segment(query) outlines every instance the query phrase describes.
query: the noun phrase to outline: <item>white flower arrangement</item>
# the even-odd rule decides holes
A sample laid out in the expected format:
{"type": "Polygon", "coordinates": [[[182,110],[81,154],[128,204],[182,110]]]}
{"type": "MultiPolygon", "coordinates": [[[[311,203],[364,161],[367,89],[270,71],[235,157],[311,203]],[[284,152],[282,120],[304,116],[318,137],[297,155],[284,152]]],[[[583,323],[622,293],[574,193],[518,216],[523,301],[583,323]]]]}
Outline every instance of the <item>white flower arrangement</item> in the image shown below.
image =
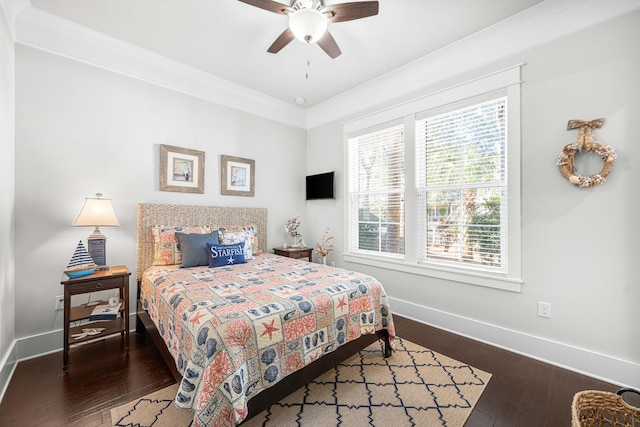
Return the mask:
{"type": "Polygon", "coordinates": [[[301,223],[299,217],[299,215],[295,215],[295,216],[288,220],[285,225],[284,227],[286,232],[293,238],[294,238],[301,235],[302,234],[298,233],[298,228],[300,227],[301,223]]]}

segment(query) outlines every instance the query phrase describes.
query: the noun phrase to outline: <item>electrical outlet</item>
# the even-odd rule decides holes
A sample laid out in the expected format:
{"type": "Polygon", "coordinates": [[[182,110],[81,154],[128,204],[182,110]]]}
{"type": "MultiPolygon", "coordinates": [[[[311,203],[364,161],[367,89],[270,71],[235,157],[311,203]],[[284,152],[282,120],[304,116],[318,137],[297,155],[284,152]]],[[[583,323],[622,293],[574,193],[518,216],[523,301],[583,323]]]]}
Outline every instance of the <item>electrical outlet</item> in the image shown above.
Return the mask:
{"type": "Polygon", "coordinates": [[[541,302],[539,300],[538,305],[538,316],[541,317],[547,318],[551,318],[551,303],[541,302]]]}
{"type": "Polygon", "coordinates": [[[330,264],[331,267],[335,267],[335,261],[331,261],[330,264]]]}
{"type": "Polygon", "coordinates": [[[64,308],[64,296],[60,295],[55,297],[54,308],[54,310],[58,311],[59,310],[63,310],[64,308]]]}

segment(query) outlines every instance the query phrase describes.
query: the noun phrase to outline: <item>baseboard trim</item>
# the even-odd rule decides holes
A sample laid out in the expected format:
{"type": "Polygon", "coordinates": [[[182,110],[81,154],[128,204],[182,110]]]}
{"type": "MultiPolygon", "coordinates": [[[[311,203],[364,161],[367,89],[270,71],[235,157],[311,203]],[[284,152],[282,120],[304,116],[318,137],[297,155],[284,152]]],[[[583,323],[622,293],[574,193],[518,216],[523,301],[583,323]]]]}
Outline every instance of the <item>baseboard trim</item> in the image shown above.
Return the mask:
{"type": "MultiPolygon", "coordinates": [[[[53,331],[21,338],[14,340],[11,347],[4,356],[0,365],[0,400],[1,402],[18,362],[62,351],[63,335],[63,330],[59,329],[53,331]]],[[[135,332],[136,318],[136,312],[130,315],[130,332],[135,332]]],[[[62,371],[62,355],[60,361],[60,368],[62,371]]]]}
{"type": "MultiPolygon", "coordinates": [[[[640,389],[640,364],[619,359],[543,338],[478,321],[395,298],[389,298],[393,311],[399,315],[466,337],[591,377],[622,386],[640,389]]],[[[15,340],[5,355],[0,366],[0,402],[3,397],[18,362],[60,351],[62,351],[62,329],[15,340]]],[[[131,331],[135,331],[135,312],[130,319],[130,325],[134,325],[131,331]]]]}
{"type": "Polygon", "coordinates": [[[8,386],[10,380],[16,367],[17,363],[17,350],[16,345],[17,341],[13,340],[10,347],[2,359],[0,366],[0,403],[4,396],[8,386]]]}
{"type": "Polygon", "coordinates": [[[394,313],[444,330],[556,366],[591,377],[622,386],[640,389],[640,364],[597,353],[558,342],[449,313],[395,298],[389,298],[394,313]]]}

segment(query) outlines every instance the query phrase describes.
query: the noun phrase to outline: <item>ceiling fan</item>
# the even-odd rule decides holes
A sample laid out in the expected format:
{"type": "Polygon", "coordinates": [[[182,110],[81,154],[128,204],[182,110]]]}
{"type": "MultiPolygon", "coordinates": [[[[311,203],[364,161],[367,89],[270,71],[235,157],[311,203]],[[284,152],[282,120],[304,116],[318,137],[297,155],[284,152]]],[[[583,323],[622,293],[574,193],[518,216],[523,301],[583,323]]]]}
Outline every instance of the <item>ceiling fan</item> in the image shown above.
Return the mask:
{"type": "Polygon", "coordinates": [[[377,15],[379,7],[378,1],[365,1],[341,3],[326,6],[324,0],[291,0],[289,6],[272,0],[238,0],[244,3],[275,13],[289,16],[289,26],[272,44],[267,51],[271,53],[277,53],[295,38],[306,43],[317,43],[331,58],[335,58],[341,54],[341,50],[327,28],[329,22],[333,23],[354,20],[377,15]]]}

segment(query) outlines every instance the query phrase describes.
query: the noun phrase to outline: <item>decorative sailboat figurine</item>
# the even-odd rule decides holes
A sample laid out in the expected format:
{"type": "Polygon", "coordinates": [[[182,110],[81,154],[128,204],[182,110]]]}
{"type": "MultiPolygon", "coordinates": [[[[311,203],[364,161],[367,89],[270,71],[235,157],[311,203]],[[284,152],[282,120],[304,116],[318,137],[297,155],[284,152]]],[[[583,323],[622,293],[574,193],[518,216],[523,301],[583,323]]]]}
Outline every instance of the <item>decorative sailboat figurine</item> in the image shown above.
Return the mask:
{"type": "Polygon", "coordinates": [[[91,274],[96,270],[97,266],[89,254],[82,242],[80,240],[75,251],[64,273],[69,277],[72,278],[82,277],[91,274]]]}

